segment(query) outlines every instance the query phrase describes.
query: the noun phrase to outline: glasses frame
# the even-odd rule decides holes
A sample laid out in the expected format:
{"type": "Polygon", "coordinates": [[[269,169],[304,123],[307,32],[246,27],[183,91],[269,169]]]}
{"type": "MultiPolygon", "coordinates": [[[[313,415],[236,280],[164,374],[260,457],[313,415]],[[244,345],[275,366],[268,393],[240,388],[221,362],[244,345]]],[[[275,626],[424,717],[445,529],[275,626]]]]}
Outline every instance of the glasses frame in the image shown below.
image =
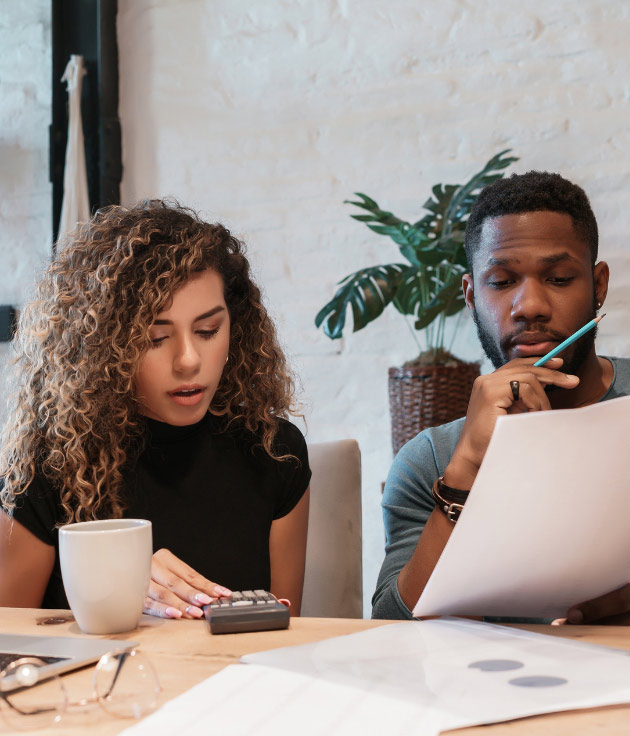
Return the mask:
{"type": "MultiPolygon", "coordinates": [[[[143,653],[134,648],[115,649],[102,655],[96,663],[92,677],[92,696],[76,701],[69,701],[63,678],[58,674],[49,674],[42,678],[4,691],[0,686],[0,698],[11,711],[25,718],[24,727],[29,728],[28,719],[32,716],[42,715],[47,712],[52,713],[50,725],[58,723],[66,712],[74,708],[84,707],[96,703],[109,715],[119,718],[139,719],[156,709],[158,696],[162,690],[157,673],[150,659],[143,653]],[[145,711],[126,714],[117,713],[109,709],[108,704],[113,690],[126,663],[135,656],[141,656],[145,666],[149,667],[155,683],[154,692],[156,702],[145,711]],[[37,708],[28,712],[23,710],[11,701],[11,696],[27,691],[47,681],[57,681],[62,697],[55,708],[37,708]],[[111,684],[106,692],[102,694],[97,693],[97,675],[113,657],[118,660],[111,684]]],[[[32,665],[38,668],[47,665],[44,661],[34,656],[26,656],[12,662],[0,671],[0,680],[15,673],[20,668],[26,665],[32,665]]],[[[7,725],[14,726],[13,722],[7,725]]]]}

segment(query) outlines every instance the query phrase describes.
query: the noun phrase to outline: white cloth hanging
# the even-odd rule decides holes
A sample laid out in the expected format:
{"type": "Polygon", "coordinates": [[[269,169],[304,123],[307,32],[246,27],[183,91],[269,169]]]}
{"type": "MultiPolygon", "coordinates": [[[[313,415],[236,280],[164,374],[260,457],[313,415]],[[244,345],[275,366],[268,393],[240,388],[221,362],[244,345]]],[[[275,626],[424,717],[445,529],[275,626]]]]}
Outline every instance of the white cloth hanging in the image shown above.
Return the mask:
{"type": "Polygon", "coordinates": [[[81,94],[83,77],[86,73],[82,55],[71,55],[61,80],[66,82],[69,98],[69,121],[64,173],[64,190],[59,229],[60,236],[76,227],[77,223],[87,221],[90,216],[90,209],[88,193],[83,129],[81,114],[81,94]]]}

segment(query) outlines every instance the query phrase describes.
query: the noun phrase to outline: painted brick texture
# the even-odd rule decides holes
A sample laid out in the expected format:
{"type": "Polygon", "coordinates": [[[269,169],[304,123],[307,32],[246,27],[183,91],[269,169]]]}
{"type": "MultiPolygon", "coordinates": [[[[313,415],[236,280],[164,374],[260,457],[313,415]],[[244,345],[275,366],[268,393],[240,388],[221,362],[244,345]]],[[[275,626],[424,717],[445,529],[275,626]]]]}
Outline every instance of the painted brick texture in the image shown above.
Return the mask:
{"type": "MultiPolygon", "coordinates": [[[[50,2],[46,0],[31,0],[27,3],[5,0],[0,3],[0,303],[22,306],[51,252],[51,187],[48,177],[48,130],[51,108],[51,39],[50,2]]],[[[0,342],[0,373],[5,376],[10,357],[10,346],[0,342]]],[[[0,423],[6,414],[6,408],[0,401],[0,423]]]]}
{"type": "MultiPolygon", "coordinates": [[[[363,452],[364,547],[366,603],[372,592],[384,547],[379,491],[391,462],[386,369],[414,356],[416,347],[401,317],[391,310],[366,330],[332,343],[313,324],[315,314],[333,294],[337,280],[359,267],[399,259],[396,246],[350,219],[352,208],[342,202],[362,190],[399,215],[414,219],[434,182],[462,182],[495,152],[510,147],[522,158],[513,170],[557,170],[585,187],[600,223],[601,254],[612,266],[611,288],[599,337],[600,352],[628,355],[630,266],[626,206],[630,185],[630,54],[628,47],[630,5],[594,0],[444,2],[342,0],[314,3],[303,0],[119,0],[119,39],[124,160],[123,197],[126,204],[148,196],[172,195],[226,225],[248,243],[251,259],[287,351],[302,382],[310,442],[355,436],[363,452]]],[[[36,0],[28,3],[4,2],[0,10],[0,188],[0,302],[19,302],[48,247],[49,225],[46,136],[49,114],[48,3],[36,0]]],[[[467,321],[453,348],[464,359],[481,359],[473,328],[467,321]]]]}
{"type": "MultiPolygon", "coordinates": [[[[629,318],[624,306],[630,275],[625,201],[629,194],[629,5],[592,0],[470,3],[462,0],[440,2],[345,0],[317,3],[276,0],[269,2],[185,2],[120,0],[119,34],[122,69],[121,112],[124,135],[124,199],[129,202],[145,196],[172,194],[232,228],[246,242],[287,350],[302,379],[310,442],[355,436],[363,452],[364,549],[366,602],[373,589],[383,549],[379,491],[391,461],[385,369],[413,356],[416,348],[401,317],[392,311],[363,331],[334,343],[314,328],[313,317],[334,291],[336,280],[359,267],[398,259],[396,246],[349,219],[352,209],[342,202],[358,189],[404,217],[416,217],[434,182],[461,182],[497,151],[510,147],[522,158],[513,170],[557,169],[586,188],[600,222],[602,256],[610,261],[613,273],[607,318],[600,331],[600,351],[628,355],[629,318]]],[[[467,359],[481,358],[470,322],[455,341],[454,352],[467,359]]]]}

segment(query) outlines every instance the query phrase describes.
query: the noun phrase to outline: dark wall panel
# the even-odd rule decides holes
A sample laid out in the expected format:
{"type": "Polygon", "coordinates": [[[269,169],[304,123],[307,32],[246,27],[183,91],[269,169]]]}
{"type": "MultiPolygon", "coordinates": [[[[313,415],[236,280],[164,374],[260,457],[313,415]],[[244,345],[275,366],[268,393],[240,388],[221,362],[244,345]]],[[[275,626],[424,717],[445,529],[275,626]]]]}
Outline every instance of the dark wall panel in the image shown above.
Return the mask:
{"type": "Polygon", "coordinates": [[[122,171],[120,123],[118,117],[118,54],[116,34],[117,0],[52,0],[52,121],[50,131],[50,176],[53,187],[53,237],[57,239],[63,194],[63,179],[68,119],[68,102],[66,85],[60,81],[71,53],[83,55],[87,73],[83,80],[82,97],[82,112],[89,196],[92,211],[103,205],[119,203],[122,171]]]}

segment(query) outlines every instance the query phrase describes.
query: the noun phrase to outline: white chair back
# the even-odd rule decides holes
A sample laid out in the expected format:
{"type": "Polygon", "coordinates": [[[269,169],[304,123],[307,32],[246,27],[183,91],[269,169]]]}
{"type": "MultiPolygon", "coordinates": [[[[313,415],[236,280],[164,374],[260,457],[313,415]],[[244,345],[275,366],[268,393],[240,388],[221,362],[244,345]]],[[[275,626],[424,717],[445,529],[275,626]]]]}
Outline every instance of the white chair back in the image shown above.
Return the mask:
{"type": "Polygon", "coordinates": [[[310,505],[305,577],[301,615],[317,617],[363,618],[362,585],[362,538],[360,449],[355,439],[332,442],[310,444],[308,448],[312,476],[310,488],[310,505]]]}

